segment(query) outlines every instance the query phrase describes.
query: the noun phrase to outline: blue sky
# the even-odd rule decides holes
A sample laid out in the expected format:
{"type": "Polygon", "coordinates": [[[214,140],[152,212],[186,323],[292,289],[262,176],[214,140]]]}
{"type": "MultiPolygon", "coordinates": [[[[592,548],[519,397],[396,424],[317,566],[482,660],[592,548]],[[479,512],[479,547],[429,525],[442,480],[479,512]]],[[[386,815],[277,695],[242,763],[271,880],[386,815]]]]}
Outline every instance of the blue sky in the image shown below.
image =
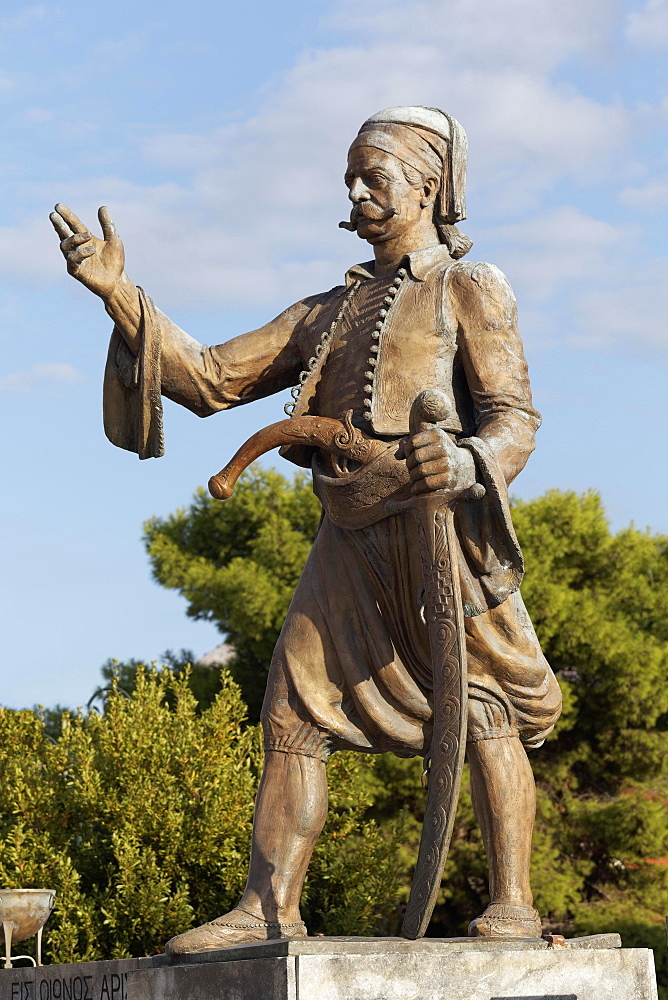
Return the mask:
{"type": "Polygon", "coordinates": [[[495,262],[506,272],[516,292],[536,402],[545,417],[536,452],[513,490],[527,499],[551,487],[600,490],[615,529],[630,523],[668,533],[666,462],[668,347],[667,217],[668,3],[664,0],[619,3],[602,0],[380,0],[366,7],[348,0],[289,0],[285,3],[214,4],[209,2],[20,4],[5,0],[0,15],[0,108],[4,138],[0,169],[0,396],[3,480],[1,504],[4,705],[85,704],[107,656],[155,659],[166,648],[192,647],[198,656],[220,641],[215,628],[186,619],[183,600],[153,584],[141,542],[142,521],[182,505],[256,428],[281,417],[283,400],[275,398],[204,420],[166,404],[166,457],[142,462],[107,443],[101,425],[99,390],[110,325],[100,302],[67,276],[47,214],[56,201],[65,201],[92,226],[98,204],[109,205],[127,249],[127,272],[181,325],[203,342],[218,343],[269,319],[292,301],[337,283],[345,267],[368,256],[365,245],[336,225],[348,212],[342,176],[346,148],[364,117],[388,105],[415,103],[444,107],[465,124],[470,145],[467,233],[476,241],[471,257],[495,262]]]}

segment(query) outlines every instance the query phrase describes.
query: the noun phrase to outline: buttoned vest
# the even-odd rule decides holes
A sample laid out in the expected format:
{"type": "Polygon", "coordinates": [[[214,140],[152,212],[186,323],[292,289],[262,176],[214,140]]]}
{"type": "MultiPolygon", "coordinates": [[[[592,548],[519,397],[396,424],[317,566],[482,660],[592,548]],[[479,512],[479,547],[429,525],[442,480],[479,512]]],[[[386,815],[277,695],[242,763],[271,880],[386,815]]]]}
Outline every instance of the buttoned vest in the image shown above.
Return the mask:
{"type": "MultiPolygon", "coordinates": [[[[376,437],[397,438],[409,433],[409,415],[414,398],[424,389],[440,388],[450,400],[452,415],[445,429],[454,433],[468,436],[475,433],[472,403],[457,350],[457,322],[448,292],[448,276],[454,262],[436,262],[420,280],[407,273],[388,312],[386,321],[376,340],[369,342],[370,362],[375,364],[366,385],[367,405],[370,416],[365,430],[376,437]],[[371,343],[377,344],[377,351],[371,355],[371,343]]],[[[301,339],[305,355],[319,344],[324,330],[330,328],[348,295],[355,295],[355,289],[337,287],[316,305],[303,321],[301,339]]],[[[294,416],[312,413],[316,389],[328,356],[328,344],[323,350],[303,384],[293,412],[294,416]]],[[[340,322],[348,322],[344,312],[340,322]]]]}

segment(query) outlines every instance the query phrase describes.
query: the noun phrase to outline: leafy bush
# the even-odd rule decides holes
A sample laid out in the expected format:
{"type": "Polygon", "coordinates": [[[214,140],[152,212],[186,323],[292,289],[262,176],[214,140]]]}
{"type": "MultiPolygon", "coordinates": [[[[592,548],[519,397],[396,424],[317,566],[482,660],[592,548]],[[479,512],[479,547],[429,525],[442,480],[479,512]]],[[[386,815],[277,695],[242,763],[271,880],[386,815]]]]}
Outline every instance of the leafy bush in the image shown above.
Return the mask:
{"type": "MultiPolygon", "coordinates": [[[[5,781],[0,823],[0,883],[13,886],[56,888],[58,901],[45,936],[46,954],[51,963],[148,954],[160,951],[167,938],[227,910],[237,902],[245,882],[250,841],[253,803],[262,756],[259,728],[243,726],[246,709],[229,674],[220,672],[220,690],[212,705],[200,713],[186,674],[138,669],[131,698],[112,685],[103,714],[63,715],[61,733],[55,740],[47,736],[35,713],[0,709],[0,761],[5,781]]],[[[305,908],[312,932],[371,933],[380,914],[391,908],[397,892],[395,844],[381,835],[375,823],[362,817],[368,801],[358,787],[359,760],[351,755],[337,755],[330,769],[332,809],[309,876],[305,908]]]]}

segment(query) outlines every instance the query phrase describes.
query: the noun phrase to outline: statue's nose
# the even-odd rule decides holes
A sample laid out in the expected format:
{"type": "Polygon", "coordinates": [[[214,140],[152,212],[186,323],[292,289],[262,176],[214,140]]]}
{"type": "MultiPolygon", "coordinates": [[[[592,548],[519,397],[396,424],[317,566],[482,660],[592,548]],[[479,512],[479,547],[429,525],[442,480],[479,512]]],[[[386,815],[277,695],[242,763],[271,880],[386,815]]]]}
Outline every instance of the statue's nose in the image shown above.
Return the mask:
{"type": "Polygon", "coordinates": [[[368,190],[361,180],[360,178],[356,178],[350,186],[349,191],[349,198],[352,202],[357,203],[363,200],[369,200],[369,195],[368,190]]]}

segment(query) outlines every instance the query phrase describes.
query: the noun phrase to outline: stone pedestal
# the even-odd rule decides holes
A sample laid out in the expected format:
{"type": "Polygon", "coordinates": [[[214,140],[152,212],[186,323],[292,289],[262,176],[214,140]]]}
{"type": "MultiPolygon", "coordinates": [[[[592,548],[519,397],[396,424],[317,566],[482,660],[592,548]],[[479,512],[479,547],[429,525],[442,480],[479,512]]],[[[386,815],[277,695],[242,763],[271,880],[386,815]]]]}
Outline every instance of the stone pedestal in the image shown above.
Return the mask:
{"type": "Polygon", "coordinates": [[[566,947],[550,947],[546,941],[530,940],[507,942],[470,939],[424,939],[413,943],[402,939],[308,938],[249,945],[188,957],[181,964],[128,972],[126,1000],[656,1000],[657,994],[652,951],[645,949],[623,949],[617,934],[566,941],[566,947]]]}
{"type": "Polygon", "coordinates": [[[0,970],[0,1000],[657,1000],[652,951],[644,949],[623,949],[617,934],[568,940],[564,948],[550,947],[546,941],[530,940],[507,942],[470,939],[425,939],[414,942],[396,938],[308,938],[249,945],[189,957],[180,964],[170,966],[163,957],[0,970]]]}

